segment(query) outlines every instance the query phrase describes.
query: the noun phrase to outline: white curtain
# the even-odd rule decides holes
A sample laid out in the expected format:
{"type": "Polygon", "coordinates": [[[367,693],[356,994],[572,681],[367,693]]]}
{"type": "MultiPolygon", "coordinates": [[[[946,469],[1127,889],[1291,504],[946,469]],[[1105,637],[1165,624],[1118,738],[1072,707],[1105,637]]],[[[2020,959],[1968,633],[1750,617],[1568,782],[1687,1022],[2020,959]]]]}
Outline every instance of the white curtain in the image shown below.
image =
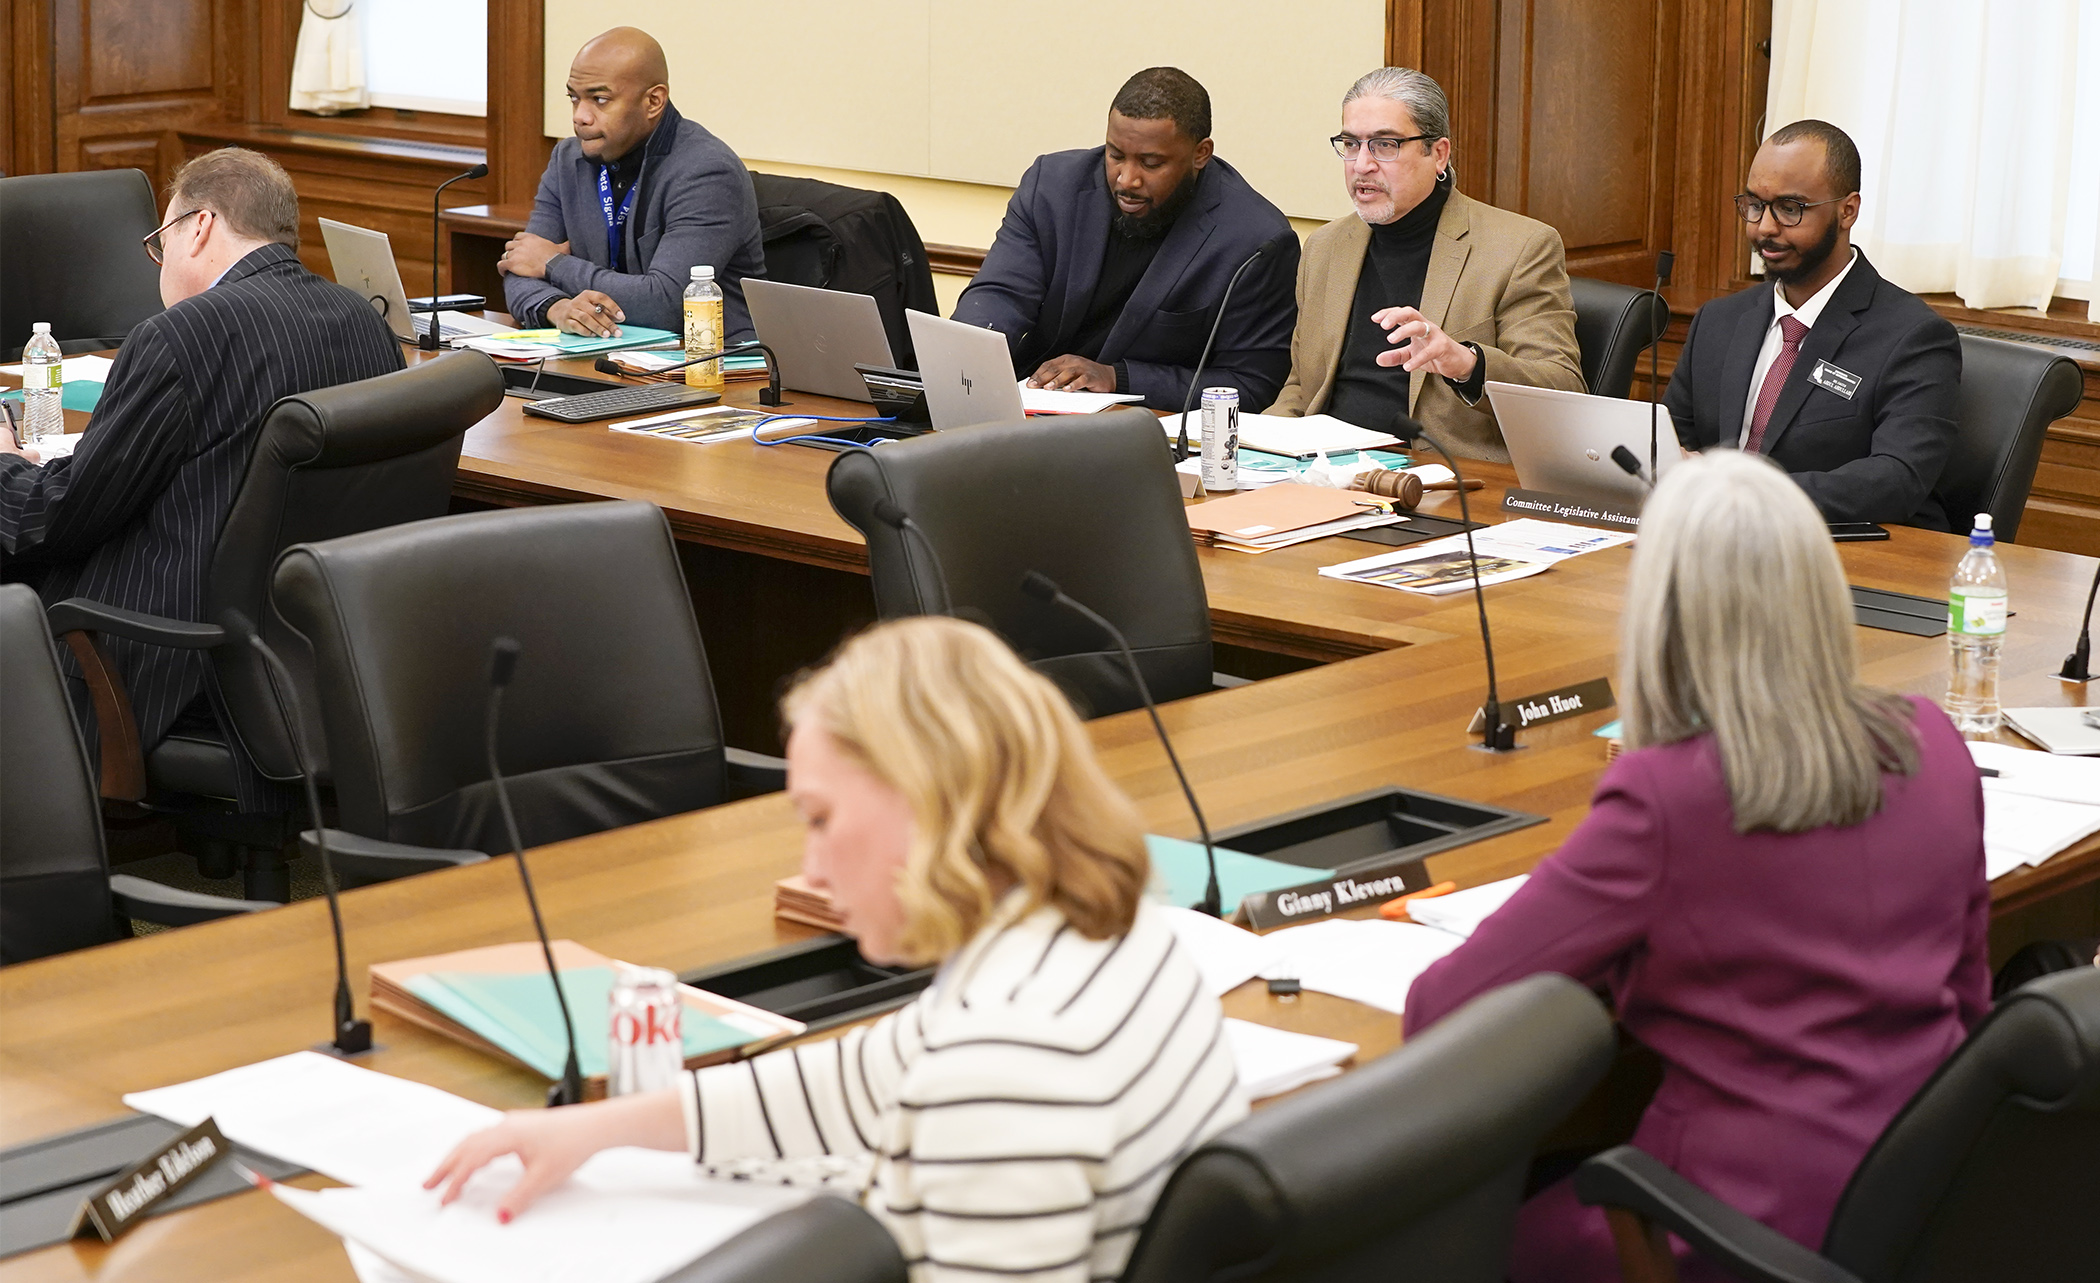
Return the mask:
{"type": "Polygon", "coordinates": [[[305,0],[295,49],[289,106],[294,110],[330,115],[369,107],[361,33],[361,17],[355,13],[356,0],[305,0]]]}
{"type": "Polygon", "coordinates": [[[1862,155],[1862,212],[1852,237],[1887,278],[1917,293],[1955,292],[1969,307],[2046,307],[2054,293],[2091,299],[2090,316],[2100,317],[2100,113],[2100,0],[1774,0],[1772,65],[1764,133],[1804,117],[1828,120],[1852,135],[1862,155]]]}

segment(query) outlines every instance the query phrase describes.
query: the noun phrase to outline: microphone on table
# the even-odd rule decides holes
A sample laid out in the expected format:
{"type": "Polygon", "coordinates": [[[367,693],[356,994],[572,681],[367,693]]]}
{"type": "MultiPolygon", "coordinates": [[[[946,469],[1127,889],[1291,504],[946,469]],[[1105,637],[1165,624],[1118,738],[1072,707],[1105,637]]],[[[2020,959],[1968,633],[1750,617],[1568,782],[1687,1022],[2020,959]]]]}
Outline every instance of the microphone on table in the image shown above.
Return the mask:
{"type": "Polygon", "coordinates": [[[491,644],[490,687],[485,726],[486,757],[502,816],[563,1021],[567,1042],[567,1057],[560,1081],[550,1086],[547,1099],[550,1107],[582,1103],[583,1091],[575,1029],[528,868],[520,835],[499,765],[497,743],[502,693],[511,681],[521,650],[520,644],[509,636],[498,636],[491,644]]]}
{"type": "Polygon", "coordinates": [[[916,538],[927,553],[940,586],[943,608],[940,613],[953,617],[955,613],[947,576],[937,549],[921,527],[899,506],[886,497],[875,501],[871,511],[876,518],[906,536],[906,564],[909,571],[909,538],[916,538]]]}
{"type": "Polygon", "coordinates": [[[339,902],[339,889],[330,857],[315,772],[306,757],[305,727],[296,688],[283,662],[239,609],[227,609],[221,619],[227,632],[253,649],[262,660],[275,703],[288,728],[297,765],[303,780],[330,913],[336,958],[337,982],[334,1004],[334,1037],[327,1047],[345,1058],[372,1050],[371,1022],[357,1018],[347,968],[344,927],[339,902]]]}
{"type": "Polygon", "coordinates": [[[427,331],[419,336],[418,347],[426,351],[436,351],[441,349],[439,272],[440,205],[443,191],[453,183],[485,177],[490,172],[488,164],[478,163],[467,170],[448,179],[436,188],[433,197],[433,272],[430,321],[427,331]]]}
{"type": "MultiPolygon", "coordinates": [[[[1649,345],[1650,365],[1650,447],[1647,479],[1652,489],[1653,480],[1657,475],[1657,452],[1659,389],[1659,345],[1668,322],[1659,328],[1649,345]]],[[[1659,298],[1661,289],[1669,284],[1674,264],[1674,252],[1665,250],[1658,252],[1656,264],[1656,278],[1654,290],[1659,298]]]]}
{"type": "Polygon", "coordinates": [[[1621,444],[1613,447],[1610,456],[1613,462],[1629,475],[1642,482],[1645,488],[1652,491],[1655,484],[1642,469],[1639,459],[1627,446],[1621,444]]]}
{"type": "Polygon", "coordinates": [[[1483,724],[1482,748],[1489,751],[1510,751],[1516,748],[1516,727],[1504,721],[1501,711],[1490,631],[1466,498],[1465,480],[1448,450],[1416,420],[1402,412],[1395,412],[1393,435],[1426,440],[1442,457],[1459,482],[1458,491],[1482,639],[1487,681],[1486,702],[1482,708],[1483,724]]]}
{"type": "Polygon", "coordinates": [[[770,347],[760,340],[754,339],[727,346],[719,350],[645,372],[630,371],[608,356],[599,356],[594,363],[594,368],[600,372],[621,375],[641,373],[654,376],[675,372],[696,365],[755,349],[761,352],[766,362],[769,386],[758,394],[758,402],[770,408],[790,404],[784,400],[778,361],[770,347]]]}
{"type": "Polygon", "coordinates": [[[1215,918],[1223,915],[1215,852],[1207,822],[1161,720],[1155,703],[1124,633],[1105,617],[1065,593],[1057,583],[1038,571],[1030,570],[1021,578],[1020,589],[1034,599],[1061,607],[1087,620],[1113,641],[1121,654],[1124,665],[1138,692],[1197,824],[1206,856],[1207,884],[1199,910],[1215,918]]]}
{"type": "Polygon", "coordinates": [[[2089,591],[2080,633],[2072,653],[2068,655],[2063,667],[2057,675],[2065,681],[2086,682],[2093,680],[2090,664],[2091,642],[2091,624],[2096,597],[2100,597],[2100,568],[2096,568],[2093,584],[2089,591]]]}
{"type": "Polygon", "coordinates": [[[1287,243],[1295,243],[1295,231],[1286,231],[1263,243],[1235,269],[1221,298],[1216,316],[1198,360],[1191,374],[1189,387],[1185,395],[1173,454],[1178,464],[1189,457],[1188,415],[1199,392],[1203,370],[1211,354],[1227,306],[1240,277],[1258,260],[1279,250],[1287,243]]]}

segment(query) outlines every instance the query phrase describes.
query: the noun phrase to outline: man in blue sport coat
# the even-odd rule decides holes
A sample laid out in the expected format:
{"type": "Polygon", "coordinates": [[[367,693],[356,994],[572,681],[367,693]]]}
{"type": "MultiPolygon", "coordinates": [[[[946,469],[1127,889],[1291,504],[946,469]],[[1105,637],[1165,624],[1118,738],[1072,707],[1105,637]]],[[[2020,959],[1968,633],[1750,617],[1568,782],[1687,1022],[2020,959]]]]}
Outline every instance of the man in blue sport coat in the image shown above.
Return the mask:
{"type": "Polygon", "coordinates": [[[953,319],[999,330],[1009,339],[1016,367],[1036,386],[1063,390],[1137,393],[1155,409],[1179,409],[1191,384],[1235,387],[1247,410],[1269,405],[1289,372],[1299,246],[1287,219],[1212,150],[1208,92],[1184,71],[1162,67],[1139,72],[1122,87],[1111,105],[1104,147],[1045,154],[1024,175],[981,270],[959,300],[953,319]],[[1195,370],[1229,278],[1259,247],[1279,242],[1241,278],[1218,332],[1211,362],[1200,374],[1195,370]]]}
{"type": "Polygon", "coordinates": [[[637,28],[610,29],[583,46],[572,63],[567,85],[574,135],[557,143],[543,176],[526,230],[510,239],[500,260],[508,310],[522,326],[552,325],[570,333],[611,336],[622,322],[682,333],[682,301],[692,266],[710,265],[724,294],[726,342],[754,337],[740,282],[765,273],[757,203],[750,176],[732,149],[702,126],[681,116],[669,99],[667,62],[660,44],[637,28]]]}

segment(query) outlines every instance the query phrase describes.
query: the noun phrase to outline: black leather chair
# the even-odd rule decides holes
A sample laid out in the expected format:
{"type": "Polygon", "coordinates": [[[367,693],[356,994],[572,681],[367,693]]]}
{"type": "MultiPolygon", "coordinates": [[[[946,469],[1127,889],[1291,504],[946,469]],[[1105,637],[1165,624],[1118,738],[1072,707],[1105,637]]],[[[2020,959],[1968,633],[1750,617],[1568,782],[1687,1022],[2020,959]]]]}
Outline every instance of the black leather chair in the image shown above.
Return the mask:
{"type": "Polygon", "coordinates": [[[0,964],[18,962],[129,937],[133,918],[168,925],[182,925],[276,906],[182,891],[130,875],[110,875],[93,774],[65,692],[41,602],[28,586],[0,584],[0,709],[5,711],[5,733],[0,735],[0,964]]]}
{"type": "Polygon", "coordinates": [[[794,284],[866,294],[876,298],[895,362],[903,368],[916,368],[905,311],[939,312],[925,245],[901,203],[889,192],[862,190],[805,178],[753,173],[751,177],[758,202],[768,279],[794,284]]]}
{"type": "Polygon", "coordinates": [[[1792,1283],[1978,1283],[1989,1280],[2053,1283],[2092,1280],[2100,1268],[2100,986],[2100,969],[2089,966],[2036,979],[2001,1002],[1887,1127],[1856,1169],[1834,1213],[1818,1254],[1719,1201],[1635,1146],[1621,1146],[1586,1162],[1573,1179],[1582,1202],[1603,1207],[1626,1228],[1616,1235],[1628,1279],[1659,1252],[1665,1229],[1740,1279],[1792,1283]]]}
{"type": "Polygon", "coordinates": [[[1668,326],[1669,308],[1655,291],[1592,278],[1570,277],[1582,377],[1592,395],[1626,398],[1639,356],[1668,326]]]}
{"type": "Polygon", "coordinates": [[[1542,973],[1485,994],[1378,1060],[1337,1080],[1271,1105],[1213,1138],[1182,1161],[1154,1207],[1123,1276],[1123,1283],[1285,1283],[1353,1283],[1417,1277],[1447,1283],[1500,1283],[1531,1157],[1540,1140],[1580,1103],[1613,1063],[1615,1044],[1611,1020],[1596,997],[1564,976],[1542,973]]]}
{"type": "Polygon", "coordinates": [[[985,623],[1004,636],[1031,665],[1063,686],[1085,716],[1100,716],[1141,706],[1115,646],[1087,621],[1022,594],[1023,574],[1037,569],[1124,630],[1154,698],[1162,702],[1202,692],[1212,687],[1211,635],[1206,591],[1158,418],[1140,409],[993,425],[927,435],[839,455],[826,479],[835,511],[867,538],[877,611],[882,618],[956,611],[985,623]],[[937,568],[923,545],[873,515],[883,500],[906,512],[938,552],[937,568]]]}
{"type": "Polygon", "coordinates": [[[158,271],[139,243],[161,222],[149,178],[139,169],[127,169],[0,177],[0,305],[0,360],[16,361],[36,322],[48,321],[66,353],[90,352],[118,346],[137,323],[162,310],[158,271]]]}
{"type": "MultiPolygon", "coordinates": [[[[386,844],[509,853],[489,774],[484,739],[491,642],[508,635],[523,647],[502,707],[500,758],[524,843],[533,846],[713,805],[728,795],[727,757],[706,657],[667,519],[651,504],[605,502],[461,514],[288,549],[277,566],[273,589],[276,608],[314,647],[321,718],[326,728],[342,839],[331,839],[353,881],[388,876],[386,844]]],[[[393,867],[393,876],[430,865],[393,867]]]]}
{"type": "Polygon", "coordinates": [[[823,1194],[766,1219],[731,1238],[698,1261],[669,1276],[664,1283],[905,1283],[909,1272],[893,1238],[871,1215],[844,1198],[823,1194]]]}
{"type": "Polygon", "coordinates": [[[1997,539],[2014,543],[2049,425],[2078,407],[2084,383],[2078,365],[2067,357],[2020,344],[1963,333],[1958,436],[1935,491],[1954,531],[1968,531],[1975,513],[1990,512],[1997,539]]]}
{"type": "MultiPolygon", "coordinates": [[[[282,399],[266,415],[245,477],[213,553],[203,624],[160,619],[73,598],[50,607],[50,623],[90,668],[97,701],[103,796],[175,813],[187,847],[200,853],[211,876],[229,876],[239,851],[250,898],[284,900],[290,883],[280,852],[291,834],[287,816],[304,805],[289,788],[282,812],[241,811],[234,801],[242,754],[266,780],[298,781],[299,761],[261,664],[250,648],[228,638],[217,623],[229,607],[243,612],[283,657],[308,709],[313,708],[311,653],[268,606],[269,573],[285,547],[442,515],[448,509],[464,432],[500,405],[503,384],[497,366],[482,353],[458,352],[387,375],[282,399]],[[140,745],[122,692],[94,679],[92,637],[97,633],[209,652],[218,723],[232,734],[181,730],[150,746],[140,745]]],[[[328,774],[326,745],[309,726],[308,754],[325,780],[328,774]]]]}

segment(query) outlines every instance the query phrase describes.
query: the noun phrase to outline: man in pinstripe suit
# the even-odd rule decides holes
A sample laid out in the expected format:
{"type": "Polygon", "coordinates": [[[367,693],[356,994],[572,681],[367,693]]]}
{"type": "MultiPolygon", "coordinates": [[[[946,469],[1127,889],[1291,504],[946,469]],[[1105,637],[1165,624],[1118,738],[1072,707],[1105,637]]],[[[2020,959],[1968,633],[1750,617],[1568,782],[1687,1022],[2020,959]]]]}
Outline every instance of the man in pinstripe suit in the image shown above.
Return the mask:
{"type": "MultiPolygon", "coordinates": [[[[147,239],[146,251],[158,262],[165,311],[137,325],[120,351],[89,425],[72,455],[38,464],[0,431],[0,579],[28,582],[49,603],[76,597],[180,620],[199,621],[214,545],[244,477],[265,411],[279,398],[394,371],[404,364],[396,339],[378,315],[355,293],[311,273],[298,262],[298,200],[286,172],[260,153],[228,147],[191,160],[173,178],[164,226],[147,239]]],[[[206,689],[208,666],[204,654],[103,639],[132,699],[142,748],[155,746],[206,689]]],[[[75,711],[94,750],[92,705],[68,655],[75,711]]]]}

